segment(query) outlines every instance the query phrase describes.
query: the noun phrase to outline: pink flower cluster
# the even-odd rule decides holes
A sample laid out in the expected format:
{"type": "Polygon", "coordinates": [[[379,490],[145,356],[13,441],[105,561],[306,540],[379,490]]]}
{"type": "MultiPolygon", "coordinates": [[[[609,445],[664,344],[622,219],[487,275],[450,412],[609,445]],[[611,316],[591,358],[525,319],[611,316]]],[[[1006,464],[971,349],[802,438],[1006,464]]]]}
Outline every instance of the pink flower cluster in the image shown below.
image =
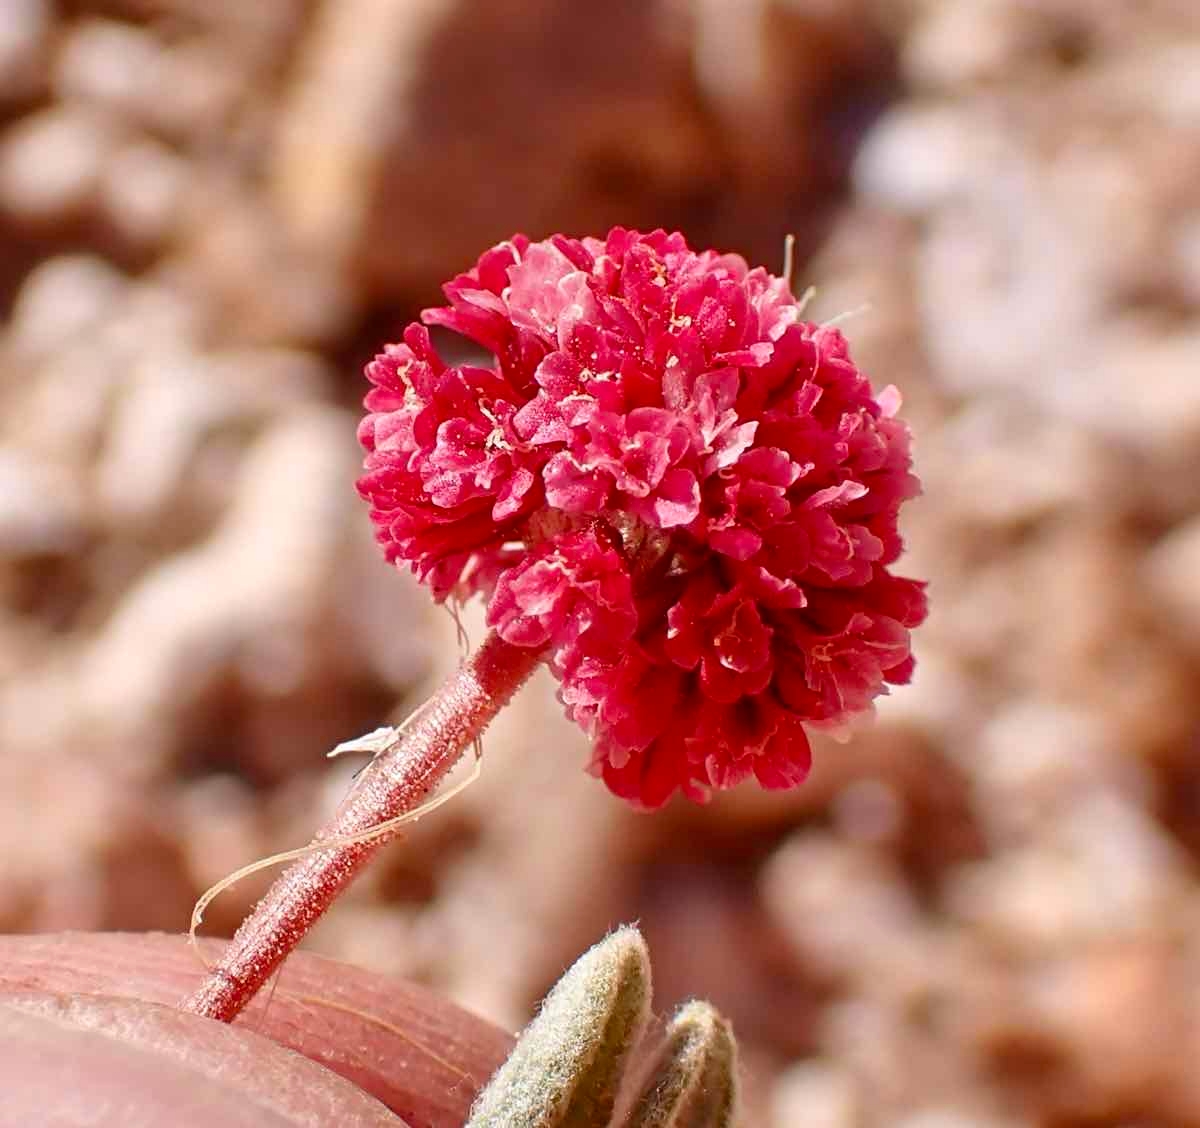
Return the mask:
{"type": "Polygon", "coordinates": [[[372,385],[359,438],[368,453],[360,487],[389,561],[408,563],[439,599],[479,592],[489,597],[489,623],[509,643],[544,649],[568,713],[595,741],[594,769],[613,791],[647,808],[661,805],[678,789],[697,800],[752,775],[767,788],[787,788],[804,780],[811,759],[805,725],[836,726],[913,673],[908,632],[926,617],[923,585],[888,571],[901,551],[897,511],[919,491],[894,387],[874,396],[837,329],[805,323],[787,282],[730,255],[691,252],[681,235],[616,229],[605,240],[556,237],[535,244],[520,235],[495,247],[445,288],[449,306],[425,311],[423,321],[463,334],[495,358],[486,366],[442,362],[425,327],[414,323],[366,369],[372,385]]]}

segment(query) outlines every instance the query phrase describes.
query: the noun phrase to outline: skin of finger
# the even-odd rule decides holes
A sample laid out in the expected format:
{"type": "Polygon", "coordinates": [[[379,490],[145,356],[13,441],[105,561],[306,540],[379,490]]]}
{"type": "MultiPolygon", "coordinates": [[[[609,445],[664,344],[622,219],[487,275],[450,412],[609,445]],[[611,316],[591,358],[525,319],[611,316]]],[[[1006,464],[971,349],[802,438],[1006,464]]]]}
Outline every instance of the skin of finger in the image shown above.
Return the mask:
{"type": "Polygon", "coordinates": [[[234,1128],[338,1125],[350,1128],[404,1128],[403,1122],[381,1103],[341,1077],[255,1033],[204,1020],[160,1004],[98,996],[67,996],[46,993],[11,996],[0,1003],[0,1126],[120,1124],[129,1128],[197,1128],[218,1124],[234,1128]]]}
{"type": "MultiPolygon", "coordinates": [[[[425,989],[301,952],[290,957],[272,994],[268,989],[238,1020],[236,1027],[253,1030],[323,1065],[377,1097],[415,1128],[460,1128],[478,1091],[508,1054],[513,1037],[425,989]]],[[[204,970],[183,937],[158,934],[66,934],[0,937],[0,997],[33,990],[62,994],[104,994],[174,1005],[196,987],[204,970]]],[[[208,941],[202,949],[209,963],[218,959],[222,944],[208,941]]]]}

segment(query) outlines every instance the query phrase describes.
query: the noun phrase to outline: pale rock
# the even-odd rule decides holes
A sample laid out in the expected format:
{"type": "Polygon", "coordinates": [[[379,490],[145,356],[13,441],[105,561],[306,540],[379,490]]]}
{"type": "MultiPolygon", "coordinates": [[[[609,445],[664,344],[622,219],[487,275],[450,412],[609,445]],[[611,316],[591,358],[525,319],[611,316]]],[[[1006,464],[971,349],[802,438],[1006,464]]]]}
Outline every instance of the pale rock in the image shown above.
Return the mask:
{"type": "Polygon", "coordinates": [[[147,92],[147,80],[161,63],[162,48],[151,33],[129,23],[103,19],[84,19],[70,28],[58,53],[54,69],[53,83],[58,97],[92,107],[102,106],[123,117],[134,118],[139,114],[147,92]]]}
{"type": "MultiPolygon", "coordinates": [[[[1045,524],[1017,550],[1008,546],[1005,565],[986,569],[984,585],[996,581],[992,594],[1004,612],[991,632],[994,683],[1009,685],[1017,692],[1089,709],[1128,754],[1154,756],[1154,752],[1188,737],[1194,688],[1169,638],[1153,621],[1149,594],[1138,573],[1139,545],[1109,516],[1094,521],[1065,519],[1045,524]]],[[[975,587],[973,580],[960,586],[969,591],[975,587]]],[[[976,600],[976,612],[987,610],[976,600]]]]}
{"type": "Polygon", "coordinates": [[[686,32],[679,45],[689,52],[692,73],[706,109],[719,125],[723,144],[729,147],[737,186],[730,187],[746,199],[767,199],[790,188],[806,176],[804,141],[810,130],[797,116],[811,113],[822,82],[858,50],[869,52],[875,27],[858,2],[832,4],[822,0],[756,0],[730,5],[719,0],[677,0],[686,32]]]}
{"type": "Polygon", "coordinates": [[[145,94],[140,103],[140,115],[146,126],[170,140],[182,142],[193,140],[201,142],[219,131],[230,132],[235,112],[246,93],[246,60],[237,52],[222,49],[219,44],[199,40],[175,45],[161,53],[160,60],[147,77],[145,94]]]}
{"type": "Polygon", "coordinates": [[[1168,186],[1161,184],[1163,155],[1140,139],[1115,147],[1111,135],[1099,130],[1065,140],[1045,165],[1044,180],[1049,200],[1072,247],[1088,248],[1090,263],[1089,285],[1097,300],[1119,303],[1125,295],[1156,286],[1163,269],[1165,256],[1160,249],[1168,186]],[[1104,232],[1103,240],[1093,237],[1098,230],[1104,232]]]}
{"type": "Polygon", "coordinates": [[[96,491],[108,519],[115,526],[163,519],[167,508],[194,469],[198,444],[208,432],[237,415],[219,389],[205,380],[204,362],[188,353],[175,357],[156,355],[133,367],[115,407],[97,468],[96,491]]]}
{"type": "Polygon", "coordinates": [[[76,484],[55,465],[31,459],[17,448],[0,443],[0,558],[65,554],[81,547],[87,525],[84,502],[76,484]]]}
{"type": "Polygon", "coordinates": [[[307,345],[339,339],[347,330],[358,308],[358,296],[337,264],[300,248],[281,223],[278,213],[256,197],[234,191],[227,181],[192,184],[179,224],[176,255],[164,269],[180,286],[213,311],[227,340],[268,345],[307,345]]]}
{"type": "MultiPolygon", "coordinates": [[[[140,365],[160,364],[196,345],[202,330],[203,312],[166,287],[147,282],[126,284],[120,276],[84,258],[57,260],[31,275],[17,310],[22,331],[16,337],[38,362],[35,378],[20,381],[6,420],[25,448],[42,457],[56,459],[80,472],[91,466],[97,452],[104,446],[110,415],[132,373],[140,365]],[[57,341],[53,323],[58,300],[64,314],[57,341]]],[[[25,364],[23,353],[16,353],[14,364],[25,364]]]]}
{"type": "Polygon", "coordinates": [[[1027,615],[1027,602],[1024,591],[1013,583],[1014,568],[1010,560],[994,559],[973,568],[969,584],[958,582],[959,576],[934,573],[930,579],[940,586],[941,598],[936,601],[927,632],[935,635],[937,644],[956,660],[960,668],[963,662],[995,663],[1009,654],[1027,615]]]}
{"type": "Polygon", "coordinates": [[[928,490],[935,491],[966,523],[1005,528],[1066,512],[1076,513],[1085,508],[1100,513],[1130,492],[1110,449],[1084,428],[1052,414],[1033,411],[1027,399],[1005,395],[983,395],[969,402],[938,429],[936,445],[922,458],[921,469],[928,490]]]}
{"type": "Polygon", "coordinates": [[[903,65],[910,78],[919,86],[954,88],[1003,80],[1045,44],[1047,27],[1041,13],[1032,5],[1014,4],[1004,0],[944,0],[923,6],[924,13],[907,38],[903,51],[903,65]]]}
{"type": "Polygon", "coordinates": [[[824,1011],[821,1032],[822,1051],[853,1079],[863,1106],[859,1124],[892,1124],[914,1108],[920,1108],[962,1092],[963,1050],[935,1026],[915,1019],[921,1006],[882,1005],[875,999],[853,997],[836,1001],[824,1011]]]}
{"type": "Polygon", "coordinates": [[[168,826],[144,799],[97,763],[90,747],[61,745],[44,749],[40,758],[27,754],[0,756],[0,789],[18,801],[9,804],[0,823],[0,919],[9,930],[23,919],[27,927],[43,931],[112,929],[118,920],[135,929],[169,927],[185,915],[191,897],[168,836],[168,826]]]}
{"type": "Polygon", "coordinates": [[[37,654],[37,662],[30,662],[14,671],[14,676],[0,679],[0,747],[15,750],[11,758],[50,764],[61,749],[74,747],[78,737],[80,712],[75,694],[78,681],[77,649],[73,647],[57,654],[37,654]]]}
{"type": "Polygon", "coordinates": [[[1194,649],[1200,646],[1200,515],[1174,529],[1153,547],[1145,561],[1145,576],[1163,622],[1184,643],[1194,649]]]}
{"type": "Polygon", "coordinates": [[[919,215],[953,201],[974,179],[972,165],[978,158],[979,138],[976,124],[959,108],[937,104],[919,105],[892,110],[868,135],[854,162],[854,184],[859,194],[868,200],[907,214],[919,215]]]}
{"type": "Polygon", "coordinates": [[[11,404],[4,426],[35,457],[59,462],[71,474],[85,474],[102,439],[113,399],[125,373],[121,358],[109,351],[80,342],[55,351],[39,368],[37,379],[28,382],[11,404]],[[88,380],[79,380],[80,365],[86,366],[88,380]]]}
{"type": "Polygon", "coordinates": [[[126,289],[126,278],[103,259],[88,255],[62,255],[42,261],[25,279],[15,301],[7,334],[7,346],[20,355],[23,361],[49,353],[66,342],[84,337],[111,313],[126,289]]]}
{"type": "Polygon", "coordinates": [[[329,401],[335,394],[337,373],[321,358],[311,351],[284,347],[251,346],[238,348],[229,347],[205,353],[196,377],[212,384],[235,408],[239,414],[248,418],[263,417],[288,410],[302,403],[329,401]]]}
{"type": "Polygon", "coordinates": [[[216,674],[240,665],[250,672],[280,655],[280,640],[287,640],[291,661],[301,664],[290,677],[302,676],[306,650],[297,644],[322,605],[321,593],[337,570],[346,518],[345,487],[357,464],[350,419],[332,409],[302,409],[272,425],[249,450],[233,502],[218,530],[200,546],[167,558],[136,584],[89,651],[81,683],[82,699],[101,723],[118,731],[158,726],[196,697],[216,674]]]}
{"type": "MultiPolygon", "coordinates": [[[[283,350],[247,349],[205,354],[153,352],[132,366],[112,417],[97,470],[96,489],[114,523],[161,520],[186,488],[204,485],[205,462],[201,449],[204,440],[223,428],[253,426],[300,403],[316,398],[326,385],[326,374],[320,363],[306,354],[283,350]]],[[[223,483],[207,482],[220,492],[223,483]]]]}
{"type": "Polygon", "coordinates": [[[1193,307],[1200,307],[1200,215],[1195,215],[1181,220],[1173,237],[1170,241],[1172,261],[1178,284],[1186,301],[1193,307]]]}
{"type": "Polygon", "coordinates": [[[1194,36],[1174,38],[1162,43],[1146,44],[1118,59],[1096,76],[1097,85],[1102,83],[1105,98],[1128,112],[1157,117],[1163,124],[1182,130],[1194,130],[1200,123],[1200,49],[1194,36]]]}
{"type": "MultiPolygon", "coordinates": [[[[879,727],[891,733],[907,725],[931,737],[945,739],[952,753],[961,746],[963,719],[974,713],[979,706],[979,689],[962,668],[958,653],[919,631],[913,637],[913,651],[917,663],[912,682],[895,690],[876,704],[879,727]]],[[[933,613],[940,613],[940,608],[935,604],[933,613]]],[[[926,574],[917,569],[913,569],[913,574],[926,574]]]]}
{"type": "Polygon", "coordinates": [[[297,72],[282,113],[271,165],[272,194],[290,231],[304,247],[337,262],[353,251],[365,234],[371,199],[380,175],[379,164],[389,153],[379,140],[385,135],[402,136],[408,124],[413,87],[421,74],[421,59],[437,30],[456,6],[453,0],[423,0],[398,6],[385,0],[342,0],[322,4],[301,48],[297,72]]]}
{"type": "Polygon", "coordinates": [[[1127,801],[1107,794],[1084,795],[1046,828],[1034,844],[998,854],[991,860],[961,869],[952,882],[949,901],[952,911],[1007,947],[1022,952],[1060,952],[1085,942],[1135,939],[1162,929],[1169,923],[1186,873],[1176,847],[1149,816],[1127,801]]]}
{"type": "Polygon", "coordinates": [[[990,1114],[949,1107],[923,1108],[893,1121],[893,1128],[1034,1128],[1032,1122],[998,1117],[990,1114]]]}
{"type": "Polygon", "coordinates": [[[129,364],[152,352],[161,351],[173,355],[185,350],[193,352],[202,351],[217,328],[213,311],[194,293],[190,293],[165,274],[152,273],[130,286],[123,302],[103,324],[94,339],[98,346],[121,355],[129,364]]]}
{"type": "Polygon", "coordinates": [[[13,219],[30,224],[44,224],[78,217],[94,204],[104,170],[118,139],[113,123],[92,109],[81,107],[48,108],[25,117],[0,137],[0,208],[13,219]]]}
{"type": "MultiPolygon", "coordinates": [[[[1108,335],[1092,377],[1091,390],[1076,385],[1071,407],[1088,417],[1100,431],[1128,442],[1165,469],[1174,466],[1196,467],[1200,438],[1200,357],[1200,327],[1190,326],[1174,332],[1154,332],[1148,327],[1133,323],[1108,335]]],[[[1179,482],[1186,498],[1195,498],[1191,482],[1179,482]]]]}
{"type": "Polygon", "coordinates": [[[840,842],[822,834],[799,835],[772,856],[762,874],[760,888],[765,906],[790,939],[800,959],[823,973],[862,981],[884,966],[906,959],[904,948],[913,946],[923,926],[919,910],[885,854],[866,846],[840,842]]]}
{"type": "Polygon", "coordinates": [[[1021,979],[1029,1023],[1054,1045],[1070,1067],[1067,1077],[1096,1100],[1118,1105],[1141,1098],[1146,1092],[1167,1092],[1172,1081],[1192,1071],[1179,1060],[1179,1049],[1191,1021],[1181,996],[1190,970],[1178,963],[1170,947],[1162,944],[1132,944],[1110,943],[1086,947],[1065,958],[1038,961],[1021,979]]]}
{"type": "Polygon", "coordinates": [[[835,1063],[819,1059],[792,1064],[779,1074],[772,1087],[770,1102],[770,1123],[773,1128],[795,1128],[800,1125],[810,1128],[858,1128],[862,1123],[860,1103],[853,1078],[835,1063]]]}
{"type": "Polygon", "coordinates": [[[120,147],[105,168],[100,188],[100,206],[107,220],[124,240],[140,249],[156,246],[169,237],[179,217],[184,197],[188,175],[188,163],[165,146],[148,140],[142,140],[120,147]]]}
{"type": "Polygon", "coordinates": [[[1139,764],[1123,755],[1101,720],[1088,712],[1034,699],[1017,700],[996,713],[987,723],[969,757],[962,761],[973,776],[974,807],[998,843],[1026,840],[1052,826],[1085,797],[1110,794],[1141,802],[1151,798],[1151,782],[1139,764]]]}
{"type": "Polygon", "coordinates": [[[186,41],[169,47],[151,32],[130,23],[104,19],[88,19],[77,23],[66,38],[55,67],[55,86],[63,100],[105,109],[125,120],[137,123],[173,139],[183,139],[221,125],[231,111],[243,80],[238,53],[228,49],[220,59],[202,42],[186,41]]]}
{"type": "Polygon", "coordinates": [[[1088,340],[1098,298],[1090,284],[1098,248],[1076,238],[1048,199],[1038,171],[1012,143],[980,166],[969,199],[932,215],[914,262],[918,304],[937,380],[952,392],[971,393],[999,387],[1037,396],[1046,385],[1048,364],[1054,376],[1053,384],[1084,385],[1090,363],[1088,340]]]}

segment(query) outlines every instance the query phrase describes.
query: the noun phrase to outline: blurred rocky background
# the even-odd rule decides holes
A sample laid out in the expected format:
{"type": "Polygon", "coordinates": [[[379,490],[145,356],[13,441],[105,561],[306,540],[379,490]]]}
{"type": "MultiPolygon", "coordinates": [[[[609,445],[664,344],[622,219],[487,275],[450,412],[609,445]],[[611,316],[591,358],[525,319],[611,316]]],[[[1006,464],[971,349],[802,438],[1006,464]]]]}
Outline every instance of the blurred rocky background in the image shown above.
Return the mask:
{"type": "MultiPolygon", "coordinates": [[[[322,758],[329,746],[398,716],[458,660],[455,625],[377,557],[354,486],[360,363],[487,245],[510,234],[664,225],[779,269],[785,232],[799,237],[798,285],[817,285],[816,319],[857,311],[844,326],[866,371],[905,390],[927,496],[907,512],[908,573],[932,578],[933,616],[918,638],[919,673],[849,745],[819,745],[812,782],[789,797],[745,791],[639,818],[584,774],[581,738],[562,721],[546,679],[527,691],[487,738],[482,781],[395,846],[318,930],[313,947],[359,964],[424,980],[512,1027],[571,958],[617,921],[640,919],[655,954],[660,1006],[697,993],[732,1017],[744,1047],[749,1124],[784,1128],[1064,1128],[1200,1124],[1200,93],[1200,10],[1194,0],[607,0],[0,0],[0,930],[184,929],[194,897],[233,867],[303,841],[355,769],[322,758]]],[[[263,887],[249,880],[209,909],[207,931],[228,933],[263,887]]]]}

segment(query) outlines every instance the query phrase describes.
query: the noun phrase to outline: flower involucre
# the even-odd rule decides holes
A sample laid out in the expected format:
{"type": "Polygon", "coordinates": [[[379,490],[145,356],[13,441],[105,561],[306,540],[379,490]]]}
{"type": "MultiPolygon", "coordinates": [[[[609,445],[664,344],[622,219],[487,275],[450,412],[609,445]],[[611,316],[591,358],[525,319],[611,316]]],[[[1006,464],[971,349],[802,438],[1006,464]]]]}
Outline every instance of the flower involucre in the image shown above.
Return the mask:
{"type": "Polygon", "coordinates": [[[491,365],[448,365],[437,355],[425,326],[414,324],[366,368],[371,384],[359,437],[368,454],[360,486],[389,562],[406,562],[439,599],[480,593],[489,598],[488,622],[508,643],[544,649],[568,713],[594,740],[593,768],[614,792],[644,807],[660,806],[679,788],[694,800],[753,775],[767,788],[787,788],[804,780],[811,758],[804,725],[836,726],[912,675],[909,633],[926,615],[923,585],[888,571],[902,549],[896,523],[901,504],[919,492],[895,388],[874,395],[837,329],[805,322],[788,283],[732,255],[692,252],[681,235],[616,229],[605,240],[556,237],[534,244],[521,235],[497,246],[444,288],[450,305],[423,312],[423,322],[458,332],[495,357],[491,365]]]}

